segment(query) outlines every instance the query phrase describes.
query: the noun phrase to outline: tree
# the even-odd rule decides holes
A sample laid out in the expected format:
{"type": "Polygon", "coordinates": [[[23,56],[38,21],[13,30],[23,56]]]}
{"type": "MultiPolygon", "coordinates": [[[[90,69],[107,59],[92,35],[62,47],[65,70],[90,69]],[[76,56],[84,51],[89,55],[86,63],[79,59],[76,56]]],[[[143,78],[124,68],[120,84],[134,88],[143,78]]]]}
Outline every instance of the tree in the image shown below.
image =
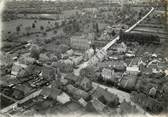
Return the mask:
{"type": "Polygon", "coordinates": [[[99,28],[98,23],[95,23],[95,27],[93,28],[95,28],[95,32],[98,33],[99,33],[99,28]]]}
{"type": "Polygon", "coordinates": [[[114,30],[111,32],[112,37],[113,36],[117,35],[116,34],[114,30]]]}
{"type": "Polygon", "coordinates": [[[47,33],[45,32],[43,32],[43,36],[47,36],[47,33]]]}
{"type": "Polygon", "coordinates": [[[40,48],[36,45],[32,45],[30,52],[30,55],[32,58],[39,59],[40,52],[40,48]]]}
{"type": "Polygon", "coordinates": [[[17,32],[20,32],[20,26],[17,26],[16,29],[17,32]]]}
{"type": "Polygon", "coordinates": [[[57,49],[62,53],[65,53],[69,48],[69,46],[65,44],[60,44],[62,45],[59,45],[57,49]]]}
{"type": "Polygon", "coordinates": [[[74,32],[78,32],[80,30],[79,25],[78,21],[77,23],[76,20],[73,21],[73,26],[74,32]]]}
{"type": "Polygon", "coordinates": [[[44,27],[42,26],[40,26],[40,30],[43,31],[44,29],[44,27]]]}
{"type": "Polygon", "coordinates": [[[62,21],[61,24],[63,27],[65,25],[65,21],[62,21]]]}
{"type": "Polygon", "coordinates": [[[55,22],[55,28],[58,28],[59,27],[58,22],[55,22]]]}
{"type": "Polygon", "coordinates": [[[35,28],[36,27],[35,23],[32,23],[32,28],[35,28]]]}
{"type": "Polygon", "coordinates": [[[59,68],[61,72],[66,73],[72,73],[73,71],[73,65],[69,64],[62,63],[58,64],[58,68],[59,68]]]}
{"type": "Polygon", "coordinates": [[[34,23],[37,23],[37,20],[34,20],[34,23]]]}
{"type": "Polygon", "coordinates": [[[55,31],[52,33],[57,34],[57,30],[53,30],[55,31]]]}
{"type": "Polygon", "coordinates": [[[95,79],[96,77],[96,76],[95,72],[94,67],[90,66],[91,67],[88,67],[81,69],[80,74],[80,76],[89,78],[90,79],[95,79]]]}

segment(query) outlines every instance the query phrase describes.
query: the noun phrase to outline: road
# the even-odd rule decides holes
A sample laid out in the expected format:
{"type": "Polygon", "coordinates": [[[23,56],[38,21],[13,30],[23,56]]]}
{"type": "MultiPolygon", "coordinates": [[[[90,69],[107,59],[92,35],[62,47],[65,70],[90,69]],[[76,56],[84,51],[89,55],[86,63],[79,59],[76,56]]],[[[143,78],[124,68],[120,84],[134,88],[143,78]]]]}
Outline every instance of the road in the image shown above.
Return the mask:
{"type": "Polygon", "coordinates": [[[1,110],[0,109],[0,113],[6,113],[10,111],[15,107],[17,107],[17,105],[25,102],[39,95],[42,90],[43,89],[40,89],[38,90],[26,97],[22,99],[17,101],[13,104],[1,110]]]}
{"type": "MultiPolygon", "coordinates": [[[[114,40],[110,41],[107,45],[106,43],[106,46],[105,46],[97,53],[92,58],[85,62],[78,66],[80,67],[76,70],[74,70],[74,74],[78,76],[79,76],[79,73],[81,69],[87,67],[90,63],[94,65],[95,64],[98,62],[101,62],[106,54],[106,50],[116,43],[119,39],[119,36],[117,36],[114,40]],[[98,58],[99,60],[94,59],[97,57],[101,56],[100,57],[102,58],[98,58]]],[[[150,11],[142,18],[136,23],[127,30],[124,32],[130,32],[132,30],[138,25],[146,18],[154,11],[154,10],[153,6],[150,11]]]]}
{"type": "MultiPolygon", "coordinates": [[[[74,74],[78,76],[80,75],[80,70],[86,67],[91,63],[90,61],[94,62],[93,64],[97,63],[97,62],[101,62],[100,60],[101,59],[102,60],[105,54],[104,50],[105,51],[110,47],[116,43],[119,39],[119,36],[118,36],[113,40],[111,41],[99,51],[103,51],[102,52],[99,52],[90,59],[87,61],[79,65],[79,68],[74,70],[74,74]],[[100,61],[95,60],[95,62],[94,60],[96,55],[96,57],[98,56],[102,57],[98,60],[100,61]],[[102,55],[97,55],[100,54],[102,55]]],[[[136,107],[139,111],[140,112],[143,114],[144,114],[149,117],[151,116],[150,114],[146,112],[138,105],[132,102],[130,98],[130,94],[127,93],[122,91],[115,88],[105,86],[97,83],[93,83],[94,88],[95,87],[99,86],[103,88],[107,88],[108,91],[115,94],[119,97],[121,103],[124,99],[125,100],[136,106],[136,107]]],[[[145,16],[132,26],[127,30],[126,31],[126,32],[130,32],[132,30],[138,25],[146,18],[154,11],[154,8],[152,8],[145,16]]]]}

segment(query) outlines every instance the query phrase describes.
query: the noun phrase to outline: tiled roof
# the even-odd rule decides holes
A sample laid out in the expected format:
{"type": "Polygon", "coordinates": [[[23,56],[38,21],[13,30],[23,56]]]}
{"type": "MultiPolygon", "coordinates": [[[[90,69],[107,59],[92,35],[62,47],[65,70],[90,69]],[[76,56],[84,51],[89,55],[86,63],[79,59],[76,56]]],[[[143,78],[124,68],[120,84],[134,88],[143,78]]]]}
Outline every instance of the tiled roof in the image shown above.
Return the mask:
{"type": "Polygon", "coordinates": [[[111,93],[100,87],[98,87],[95,92],[94,92],[92,96],[96,98],[101,98],[99,97],[104,96],[105,100],[107,100],[109,102],[113,101],[117,98],[119,98],[117,96],[111,93]]]}
{"type": "Polygon", "coordinates": [[[53,98],[53,99],[57,99],[57,97],[62,91],[56,88],[52,88],[44,87],[41,93],[41,95],[42,95],[53,98]]]}

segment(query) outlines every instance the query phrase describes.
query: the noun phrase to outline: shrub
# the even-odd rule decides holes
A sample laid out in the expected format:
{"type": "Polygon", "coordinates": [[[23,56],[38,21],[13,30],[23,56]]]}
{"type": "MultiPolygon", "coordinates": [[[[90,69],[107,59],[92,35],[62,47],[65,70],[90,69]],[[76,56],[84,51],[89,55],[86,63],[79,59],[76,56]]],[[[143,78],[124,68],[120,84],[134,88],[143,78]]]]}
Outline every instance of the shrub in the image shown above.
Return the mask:
{"type": "Polygon", "coordinates": [[[93,67],[87,67],[82,69],[81,68],[80,75],[80,76],[89,78],[94,79],[96,78],[95,71],[93,67]]]}
{"type": "Polygon", "coordinates": [[[36,45],[33,45],[30,51],[30,55],[32,58],[39,59],[40,52],[40,48],[36,45]]]}

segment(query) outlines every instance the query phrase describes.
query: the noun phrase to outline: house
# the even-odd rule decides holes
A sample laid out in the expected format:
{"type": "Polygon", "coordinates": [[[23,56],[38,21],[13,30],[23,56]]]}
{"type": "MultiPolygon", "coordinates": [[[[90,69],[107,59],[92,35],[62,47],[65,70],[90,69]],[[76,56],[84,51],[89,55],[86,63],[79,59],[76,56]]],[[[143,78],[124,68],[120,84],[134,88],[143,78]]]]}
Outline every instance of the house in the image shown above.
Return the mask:
{"type": "Polygon", "coordinates": [[[73,61],[70,59],[65,59],[67,60],[63,60],[63,63],[67,65],[70,64],[68,65],[73,65],[73,61]]]}
{"type": "Polygon", "coordinates": [[[163,105],[164,104],[155,99],[148,96],[143,93],[139,93],[135,92],[131,94],[133,95],[132,96],[131,100],[136,103],[138,104],[145,109],[149,108],[148,109],[148,111],[152,113],[156,113],[154,114],[162,112],[164,108],[163,105]]]}
{"type": "Polygon", "coordinates": [[[72,36],[70,39],[71,46],[73,49],[86,50],[90,48],[91,41],[88,39],[86,38],[88,37],[82,36],[72,36]]]}
{"type": "Polygon", "coordinates": [[[49,55],[50,61],[55,62],[57,62],[58,61],[58,57],[56,55],[52,54],[49,55]]]}
{"type": "Polygon", "coordinates": [[[68,84],[68,80],[63,78],[61,78],[60,81],[60,83],[64,86],[68,84]]]}
{"type": "Polygon", "coordinates": [[[12,97],[16,99],[17,100],[23,99],[25,95],[24,96],[24,92],[16,89],[14,89],[12,95],[12,97]]]}
{"type": "Polygon", "coordinates": [[[94,54],[94,50],[95,49],[91,48],[87,50],[84,55],[84,59],[85,61],[91,58],[94,54]]]}
{"type": "MultiPolygon", "coordinates": [[[[15,78],[9,79],[9,77],[7,81],[6,81],[8,86],[10,86],[21,83],[21,81],[19,79],[15,78]]],[[[4,82],[3,83],[4,85],[4,82]]]]}
{"type": "Polygon", "coordinates": [[[150,68],[146,68],[146,67],[142,70],[141,68],[142,71],[140,72],[148,76],[151,75],[152,75],[152,69],[150,68]]]}
{"type": "Polygon", "coordinates": [[[74,65],[78,65],[83,59],[83,56],[78,56],[80,57],[75,57],[71,58],[72,61],[74,65]]]}
{"type": "Polygon", "coordinates": [[[88,104],[86,107],[87,109],[86,110],[94,112],[95,111],[99,113],[102,113],[106,107],[106,105],[103,104],[103,103],[96,98],[92,99],[88,104]],[[88,108],[87,107],[88,107],[88,108]]]}
{"type": "Polygon", "coordinates": [[[35,59],[31,57],[28,55],[25,54],[21,56],[18,61],[19,61],[19,63],[27,65],[32,64],[35,62],[35,59]]]}
{"type": "Polygon", "coordinates": [[[64,73],[72,73],[73,71],[73,64],[69,64],[61,63],[58,67],[61,72],[64,73]]]}
{"type": "Polygon", "coordinates": [[[107,55],[107,51],[104,49],[99,50],[96,55],[96,57],[100,60],[98,61],[102,61],[107,55]]]}
{"type": "Polygon", "coordinates": [[[20,64],[19,62],[15,62],[12,67],[11,73],[12,75],[17,76],[20,70],[25,69],[28,67],[28,66],[24,64],[20,64]]]}
{"type": "Polygon", "coordinates": [[[105,81],[106,80],[111,80],[112,76],[114,73],[115,72],[110,69],[104,68],[103,69],[101,73],[101,74],[105,81]]]}
{"type": "Polygon", "coordinates": [[[107,66],[106,62],[100,62],[96,64],[97,67],[101,69],[106,68],[108,68],[108,64],[107,66]]]}
{"type": "Polygon", "coordinates": [[[76,83],[79,79],[81,77],[76,76],[72,73],[68,73],[70,74],[67,74],[64,78],[68,80],[69,82],[76,83]]]}
{"type": "Polygon", "coordinates": [[[119,61],[113,60],[111,60],[104,63],[107,65],[109,66],[107,67],[114,69],[116,73],[117,72],[124,72],[126,69],[127,64],[122,60],[117,60],[119,61]]]}
{"type": "Polygon", "coordinates": [[[62,104],[64,104],[68,102],[70,102],[70,96],[64,92],[61,93],[61,94],[57,96],[57,101],[62,104]]]}
{"type": "Polygon", "coordinates": [[[30,94],[33,90],[31,87],[25,84],[19,85],[19,84],[14,87],[14,88],[23,92],[24,92],[24,95],[26,95],[30,94]]]}
{"type": "Polygon", "coordinates": [[[49,57],[45,54],[40,54],[39,59],[40,62],[45,62],[49,61],[49,57]]]}
{"type": "Polygon", "coordinates": [[[121,80],[119,84],[121,85],[119,86],[125,89],[131,90],[134,89],[137,82],[137,76],[133,75],[126,75],[128,76],[124,76],[121,80]]]}
{"type": "Polygon", "coordinates": [[[168,69],[165,69],[164,72],[167,77],[168,75],[168,69]]]}
{"type": "Polygon", "coordinates": [[[124,61],[120,60],[115,61],[117,60],[113,60],[111,59],[110,61],[106,61],[99,63],[97,63],[97,66],[100,68],[106,68],[113,69],[117,72],[122,72],[126,71],[126,67],[127,65],[124,61]]]}
{"type": "Polygon", "coordinates": [[[71,48],[70,50],[68,50],[65,54],[69,56],[71,56],[75,53],[74,52],[71,48]]]}
{"type": "Polygon", "coordinates": [[[137,75],[140,71],[138,66],[131,66],[133,67],[128,67],[126,68],[126,72],[130,74],[137,75]]]}
{"type": "Polygon", "coordinates": [[[90,60],[89,58],[88,64],[90,65],[94,65],[94,64],[99,62],[99,58],[97,56],[93,56],[90,60]]]}
{"type": "Polygon", "coordinates": [[[60,89],[54,88],[50,88],[51,92],[52,93],[48,96],[51,98],[55,100],[57,100],[57,98],[61,93],[62,91],[60,89]]]}
{"type": "Polygon", "coordinates": [[[40,94],[46,98],[48,97],[53,99],[56,100],[57,100],[57,96],[61,94],[62,91],[60,89],[54,88],[44,87],[41,92],[40,94]]]}
{"type": "Polygon", "coordinates": [[[106,81],[114,83],[116,82],[121,78],[122,74],[121,72],[113,72],[115,71],[110,69],[104,68],[101,73],[102,76],[104,81],[106,81]]]}
{"type": "Polygon", "coordinates": [[[111,38],[107,31],[108,30],[105,30],[98,39],[99,40],[104,40],[102,41],[108,40],[112,39],[111,38]]]}
{"type": "Polygon", "coordinates": [[[12,60],[11,56],[9,54],[3,53],[1,51],[0,55],[0,59],[1,63],[0,61],[0,66],[7,66],[11,64],[12,64],[13,61],[12,60]]]}
{"type": "Polygon", "coordinates": [[[51,87],[53,88],[57,88],[61,86],[61,81],[58,79],[55,80],[51,82],[51,87]]]}
{"type": "Polygon", "coordinates": [[[153,97],[155,97],[157,90],[155,87],[152,87],[149,91],[149,95],[153,97]]]}
{"type": "Polygon", "coordinates": [[[44,96],[46,99],[48,97],[58,101],[59,103],[64,104],[70,101],[70,96],[64,92],[63,93],[60,89],[54,88],[44,87],[42,90],[42,92],[40,94],[44,96]]]}
{"type": "MultiPolygon", "coordinates": [[[[68,103],[63,106],[65,106],[69,109],[69,113],[72,112],[73,112],[77,113],[82,111],[83,109],[83,108],[78,102],[72,101],[70,102],[68,102],[68,103]]],[[[61,109],[62,109],[62,108],[61,107],[61,109]]]]}
{"type": "Polygon", "coordinates": [[[124,100],[120,105],[120,106],[119,110],[120,114],[137,114],[138,112],[138,111],[135,105],[130,104],[132,103],[127,102],[124,100]]]}
{"type": "Polygon", "coordinates": [[[46,79],[55,79],[56,74],[56,70],[52,67],[47,65],[43,67],[42,70],[42,77],[46,79]]]}
{"type": "Polygon", "coordinates": [[[83,98],[84,99],[88,99],[89,98],[89,94],[83,90],[77,88],[70,84],[66,86],[67,92],[71,94],[74,98],[78,99],[83,98]]]}
{"type": "Polygon", "coordinates": [[[83,90],[77,88],[74,93],[77,97],[82,98],[86,100],[89,98],[89,94],[83,90]]]}
{"type": "Polygon", "coordinates": [[[118,65],[114,65],[113,68],[115,71],[116,72],[125,72],[126,70],[126,65],[124,64],[116,64],[118,65]]]}
{"type": "Polygon", "coordinates": [[[40,95],[44,96],[46,99],[51,93],[51,92],[50,88],[46,87],[44,87],[41,92],[40,95]]]}
{"type": "Polygon", "coordinates": [[[107,91],[107,90],[100,87],[97,87],[97,88],[93,94],[92,95],[93,98],[96,98],[100,100],[103,104],[108,105],[111,107],[117,106],[119,104],[119,100],[118,96],[107,91]]]}
{"type": "Polygon", "coordinates": [[[118,45],[117,50],[118,53],[125,53],[127,49],[127,45],[126,47],[125,43],[122,42],[122,43],[118,45]]]}
{"type": "Polygon", "coordinates": [[[87,105],[87,102],[82,98],[81,98],[77,101],[84,107],[88,106],[87,105]]]}

